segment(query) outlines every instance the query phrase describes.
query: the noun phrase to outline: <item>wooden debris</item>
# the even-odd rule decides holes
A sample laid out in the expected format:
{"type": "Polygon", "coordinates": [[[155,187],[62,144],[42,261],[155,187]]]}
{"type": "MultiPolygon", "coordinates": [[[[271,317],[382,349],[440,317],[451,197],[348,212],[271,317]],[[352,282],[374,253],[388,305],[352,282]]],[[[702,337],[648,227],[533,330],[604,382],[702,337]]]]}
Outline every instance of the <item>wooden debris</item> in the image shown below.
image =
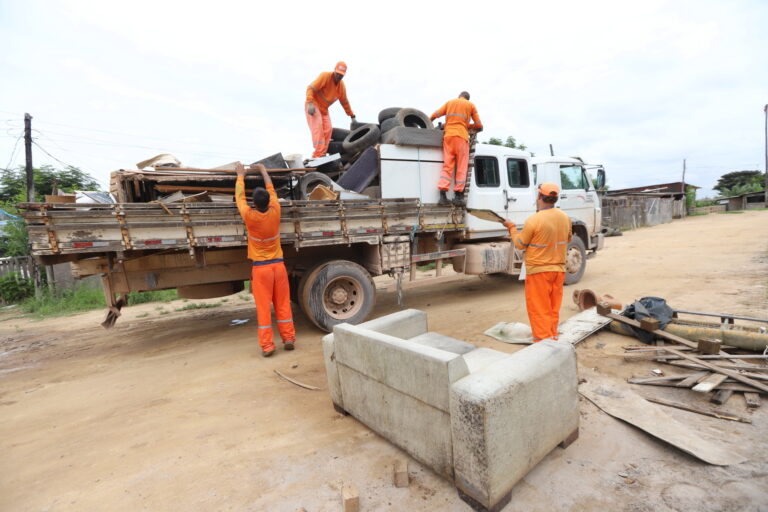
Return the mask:
{"type": "MultiPolygon", "coordinates": [[[[718,362],[718,365],[725,368],[732,368],[740,370],[761,371],[768,371],[768,366],[753,365],[738,363],[718,362]]],[[[701,366],[696,364],[678,360],[665,360],[664,363],[680,367],[692,369],[704,369],[701,366]]]]}
{"type": "Polygon", "coordinates": [[[407,460],[402,458],[396,460],[394,464],[393,471],[394,483],[395,487],[399,488],[408,487],[409,483],[408,466],[407,460]]]}
{"type": "Polygon", "coordinates": [[[320,388],[302,383],[289,377],[285,375],[281,372],[275,369],[274,372],[276,374],[280,377],[300,387],[310,390],[320,390],[320,388]]]}
{"type": "Polygon", "coordinates": [[[658,398],[645,397],[646,400],[663,405],[680,409],[725,420],[736,421],[744,423],[753,423],[750,419],[741,417],[739,416],[710,411],[685,404],[680,403],[658,398]]]}
{"type": "Polygon", "coordinates": [[[724,382],[728,377],[722,374],[712,374],[697,384],[692,388],[694,392],[706,393],[711,391],[720,384],[724,382]]]}
{"type": "MultiPolygon", "coordinates": [[[[743,384],[732,382],[724,382],[716,387],[715,390],[719,390],[726,389],[738,392],[753,392],[756,390],[749,386],[743,384]]],[[[634,384],[669,387],[676,387],[675,382],[661,380],[656,382],[652,381],[637,381],[637,379],[629,379],[627,383],[634,384]]],[[[768,394],[760,390],[757,394],[768,394]]]]}
{"type": "Polygon", "coordinates": [[[353,484],[343,483],[341,495],[342,497],[342,508],[343,512],[359,512],[359,496],[357,488],[353,484]]]}
{"type": "Polygon", "coordinates": [[[744,395],[747,407],[750,408],[758,408],[761,404],[761,400],[759,394],[751,392],[745,392],[744,395]]]}
{"type": "Polygon", "coordinates": [[[558,340],[566,341],[574,345],[576,345],[594,333],[605,327],[611,320],[601,315],[597,314],[595,308],[589,308],[571,317],[559,326],[561,333],[558,340]]]}
{"type": "MultiPolygon", "coordinates": [[[[732,359],[760,359],[768,361],[768,357],[761,354],[726,354],[716,354],[696,355],[700,359],[709,360],[732,359]]],[[[625,354],[622,356],[626,359],[660,359],[667,360],[680,359],[680,356],[657,354],[663,350],[659,348],[657,349],[653,349],[653,352],[649,352],[635,353],[639,351],[634,351],[630,354],[625,354]]]]}
{"type": "Polygon", "coordinates": [[[651,332],[653,332],[659,329],[660,324],[658,320],[654,318],[642,318],[640,321],[640,327],[644,330],[651,332]]]}
{"type": "Polygon", "coordinates": [[[702,338],[698,340],[698,351],[702,354],[710,355],[714,355],[718,354],[721,350],[722,344],[721,340],[717,339],[712,339],[702,338]]]}
{"type": "Polygon", "coordinates": [[[706,379],[711,374],[706,371],[702,371],[691,374],[680,382],[676,384],[676,387],[689,388],[701,381],[702,379],[706,379]]]}
{"type": "Polygon", "coordinates": [[[734,392],[733,390],[725,389],[719,389],[710,399],[710,401],[716,404],[721,405],[725,404],[733,394],[734,392]]]}

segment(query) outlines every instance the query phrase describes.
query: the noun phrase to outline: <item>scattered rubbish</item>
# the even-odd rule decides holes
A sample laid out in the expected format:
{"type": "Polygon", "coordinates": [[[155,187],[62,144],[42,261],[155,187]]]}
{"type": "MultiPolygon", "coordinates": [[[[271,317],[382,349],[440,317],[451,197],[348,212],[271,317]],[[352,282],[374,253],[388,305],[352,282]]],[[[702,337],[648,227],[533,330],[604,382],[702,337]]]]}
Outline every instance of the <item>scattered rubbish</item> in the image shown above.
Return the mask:
{"type": "Polygon", "coordinates": [[[297,363],[293,363],[291,366],[292,369],[294,369],[298,367],[300,365],[297,363]]]}
{"type": "Polygon", "coordinates": [[[274,373],[280,377],[300,387],[310,390],[320,390],[320,388],[302,383],[287,376],[278,370],[274,370],[274,373]]]}
{"type": "Polygon", "coordinates": [[[652,368],[651,373],[657,376],[663,376],[664,374],[664,372],[662,370],[658,369],[653,369],[652,368]]]}
{"type": "Polygon", "coordinates": [[[602,316],[597,313],[595,308],[591,308],[574,315],[559,326],[560,333],[559,340],[567,341],[573,345],[576,345],[582,341],[607,325],[611,320],[602,316]]]}
{"type": "Polygon", "coordinates": [[[580,290],[574,290],[572,298],[577,307],[581,311],[594,307],[599,303],[602,302],[608,303],[611,309],[620,310],[622,309],[622,303],[609,294],[600,295],[589,289],[584,289],[580,290]]]}
{"type": "Polygon", "coordinates": [[[409,483],[408,466],[407,460],[402,458],[397,460],[394,464],[393,471],[393,479],[395,487],[400,488],[408,487],[409,483]]]}
{"type": "Polygon", "coordinates": [[[627,478],[628,476],[628,474],[624,472],[620,472],[619,471],[618,476],[622,478],[627,478]]]}
{"type": "Polygon", "coordinates": [[[181,167],[181,161],[171,154],[160,154],[148,159],[143,161],[136,164],[137,169],[141,170],[150,167],[156,168],[161,167],[181,167]]]}
{"type": "Polygon", "coordinates": [[[596,342],[595,348],[600,349],[604,348],[605,347],[605,343],[599,342],[597,344],[596,342]]]}
{"type": "Polygon", "coordinates": [[[250,319],[234,319],[230,321],[230,326],[235,326],[244,324],[250,321],[248,320],[250,319]]]}
{"type": "Polygon", "coordinates": [[[699,414],[727,420],[745,423],[753,423],[750,419],[730,414],[725,414],[713,411],[710,411],[680,403],[658,398],[644,397],[647,401],[699,414]]]}
{"type": "Polygon", "coordinates": [[[532,344],[532,335],[531,330],[529,326],[523,323],[517,322],[507,323],[509,322],[500,322],[482,333],[502,342],[514,344],[532,344]]]}

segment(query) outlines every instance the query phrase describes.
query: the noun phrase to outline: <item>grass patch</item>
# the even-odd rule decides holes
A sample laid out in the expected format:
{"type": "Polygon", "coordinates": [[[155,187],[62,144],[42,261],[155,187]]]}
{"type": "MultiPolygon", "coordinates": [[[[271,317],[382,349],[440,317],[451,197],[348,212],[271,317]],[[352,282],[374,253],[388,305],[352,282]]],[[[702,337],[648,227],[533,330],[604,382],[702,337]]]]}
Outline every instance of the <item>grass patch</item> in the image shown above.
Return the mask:
{"type": "MultiPolygon", "coordinates": [[[[45,288],[39,298],[33,297],[26,299],[19,304],[21,310],[38,318],[53,317],[97,309],[102,309],[106,307],[102,289],[85,284],[80,284],[71,289],[50,291],[45,288]]],[[[128,306],[150,302],[168,302],[176,298],[176,290],[161,290],[155,291],[132,293],[128,295],[128,306]]]]}
{"type": "Polygon", "coordinates": [[[135,318],[144,318],[149,316],[150,314],[149,312],[145,312],[135,316],[137,317],[135,318]]]}
{"type": "Polygon", "coordinates": [[[173,311],[184,311],[189,310],[204,309],[218,307],[222,304],[218,303],[199,303],[197,304],[188,304],[179,308],[177,308],[173,311]]]}
{"type": "Polygon", "coordinates": [[[690,216],[704,216],[709,215],[709,212],[694,212],[690,214],[688,215],[690,216]]]}
{"type": "Polygon", "coordinates": [[[738,210],[740,211],[727,211],[715,212],[718,214],[742,214],[745,212],[742,210],[738,210]]]}
{"type": "Polygon", "coordinates": [[[157,314],[162,315],[168,315],[170,311],[162,310],[157,314]]]}

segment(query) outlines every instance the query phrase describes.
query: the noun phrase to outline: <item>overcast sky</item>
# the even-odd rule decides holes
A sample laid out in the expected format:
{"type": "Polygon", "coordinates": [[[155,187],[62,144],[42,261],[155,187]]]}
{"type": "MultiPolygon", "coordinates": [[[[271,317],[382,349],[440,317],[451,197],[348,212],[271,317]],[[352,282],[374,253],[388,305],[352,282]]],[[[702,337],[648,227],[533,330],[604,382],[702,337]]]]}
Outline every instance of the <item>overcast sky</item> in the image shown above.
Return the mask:
{"type": "MultiPolygon", "coordinates": [[[[764,169],[764,106],[768,101],[768,3],[764,1],[525,2],[424,2],[167,1],[0,1],[0,121],[0,167],[24,163],[22,132],[24,111],[33,115],[35,165],[69,163],[90,173],[106,186],[110,170],[131,167],[154,154],[170,152],[188,166],[207,167],[239,160],[250,162],[277,152],[311,154],[310,138],[302,108],[307,84],[342,58],[348,65],[346,83],[350,102],[360,121],[375,121],[380,109],[393,106],[414,107],[429,113],[464,89],[470,91],[486,129],[480,138],[513,136],[538,155],[548,154],[550,142],[557,153],[605,164],[611,189],[681,180],[683,158],[689,163],[685,181],[702,187],[699,197],[709,194],[718,177],[728,171],[764,169]]],[[[330,114],[336,126],[348,127],[349,120],[337,102],[330,114]]]]}

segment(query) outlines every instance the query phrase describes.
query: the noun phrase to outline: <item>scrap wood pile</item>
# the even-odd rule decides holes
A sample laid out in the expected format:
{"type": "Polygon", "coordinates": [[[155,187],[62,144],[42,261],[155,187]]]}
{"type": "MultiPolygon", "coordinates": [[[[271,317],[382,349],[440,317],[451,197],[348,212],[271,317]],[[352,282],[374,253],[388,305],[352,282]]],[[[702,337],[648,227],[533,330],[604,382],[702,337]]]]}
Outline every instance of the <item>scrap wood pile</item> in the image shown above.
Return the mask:
{"type": "MultiPolygon", "coordinates": [[[[350,130],[333,128],[327,157],[305,160],[299,155],[274,154],[250,165],[262,164],[267,168],[279,198],[290,200],[380,198],[378,158],[374,146],[380,143],[441,147],[443,131],[435,128],[427,115],[417,109],[396,107],[382,110],[379,114],[377,123],[353,123],[350,130]]],[[[173,155],[162,154],[137,164],[137,170],[121,170],[111,173],[110,192],[118,203],[145,202],[232,202],[235,182],[234,164],[228,164],[209,169],[184,167],[173,155]]],[[[246,175],[246,193],[250,194],[254,187],[263,185],[259,174],[246,175]]]]}
{"type": "Polygon", "coordinates": [[[765,353],[768,340],[765,327],[736,326],[734,320],[739,319],[768,324],[768,320],[730,315],[711,314],[685,311],[691,314],[721,317],[722,324],[715,324],[680,320],[677,314],[684,311],[676,311],[663,304],[672,315],[658,314],[662,322],[652,314],[662,310],[650,300],[651,306],[635,319],[626,316],[628,308],[621,314],[615,314],[607,303],[597,304],[597,313],[615,320],[609,325],[612,331],[637,337],[649,344],[625,346],[625,360],[647,360],[655,362],[651,377],[633,377],[627,380],[631,384],[685,388],[701,393],[711,393],[710,401],[718,405],[723,405],[735,394],[743,394],[747,407],[751,409],[761,406],[760,394],[768,394],[768,357],[765,353]],[[668,365],[675,374],[667,375],[658,365],[668,365]],[[743,353],[746,349],[760,353],[743,353]],[[677,373],[679,368],[690,371],[677,373]]]}

